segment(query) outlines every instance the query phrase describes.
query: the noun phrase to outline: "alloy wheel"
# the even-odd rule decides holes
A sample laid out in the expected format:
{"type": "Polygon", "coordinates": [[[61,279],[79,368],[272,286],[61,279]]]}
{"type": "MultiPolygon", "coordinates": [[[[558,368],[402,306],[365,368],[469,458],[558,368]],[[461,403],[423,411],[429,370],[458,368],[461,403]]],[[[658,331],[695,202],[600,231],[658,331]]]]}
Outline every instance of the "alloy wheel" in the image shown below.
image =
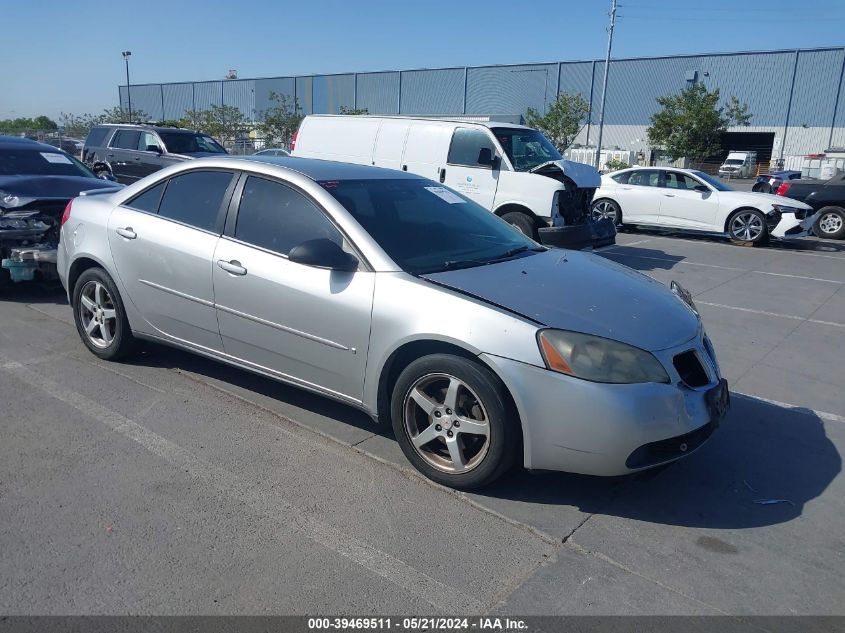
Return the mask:
{"type": "Polygon", "coordinates": [[[756,214],[752,212],[743,212],[738,214],[731,220],[730,229],[731,235],[738,240],[753,241],[757,240],[762,234],[764,230],[763,220],[756,214]]]}
{"type": "Polygon", "coordinates": [[[843,221],[839,214],[830,212],[831,213],[826,213],[819,219],[818,224],[820,231],[828,235],[835,233],[841,229],[843,225],[843,221]]]}
{"type": "Polygon", "coordinates": [[[87,282],[81,290],[78,308],[82,324],[88,340],[95,346],[101,349],[109,348],[116,334],[117,318],[114,302],[105,285],[98,281],[93,280],[87,282]]]}
{"type": "Polygon", "coordinates": [[[606,200],[602,200],[593,205],[591,212],[593,221],[598,221],[604,219],[610,219],[616,222],[616,210],[610,201],[606,200]]]}
{"type": "Polygon", "coordinates": [[[483,404],[477,394],[465,383],[454,376],[442,373],[424,375],[415,381],[406,394],[403,405],[404,427],[414,449],[427,463],[439,470],[452,474],[468,472],[480,464],[488,453],[490,442],[490,429],[489,418],[483,404]]]}

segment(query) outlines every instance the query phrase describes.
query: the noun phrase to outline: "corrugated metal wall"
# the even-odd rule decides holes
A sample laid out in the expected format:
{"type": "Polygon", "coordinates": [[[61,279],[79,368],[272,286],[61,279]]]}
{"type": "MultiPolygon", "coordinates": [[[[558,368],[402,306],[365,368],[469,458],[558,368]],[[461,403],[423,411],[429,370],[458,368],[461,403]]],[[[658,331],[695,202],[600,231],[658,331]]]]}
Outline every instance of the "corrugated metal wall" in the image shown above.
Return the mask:
{"type": "MultiPolygon", "coordinates": [[[[365,108],[372,114],[446,115],[451,114],[498,114],[523,115],[529,107],[543,113],[559,92],[580,93],[592,106],[590,124],[598,122],[604,62],[594,61],[417,70],[131,86],[132,105],[155,118],[179,119],[185,111],[223,104],[237,106],[248,120],[258,119],[271,104],[271,92],[296,97],[304,113],[338,113],[341,107],[365,108]]],[[[838,48],[614,60],[610,66],[605,117],[607,142],[626,146],[641,143],[650,118],[659,108],[655,98],[676,93],[694,81],[720,90],[725,103],[732,95],[749,105],[752,127],[776,132],[785,152],[817,151],[830,141],[835,145],[845,145],[845,96],[842,75],[845,64],[845,48],[838,48]]],[[[126,85],[119,88],[121,107],[127,107],[126,85]]],[[[586,129],[578,140],[586,140],[586,129]]]]}

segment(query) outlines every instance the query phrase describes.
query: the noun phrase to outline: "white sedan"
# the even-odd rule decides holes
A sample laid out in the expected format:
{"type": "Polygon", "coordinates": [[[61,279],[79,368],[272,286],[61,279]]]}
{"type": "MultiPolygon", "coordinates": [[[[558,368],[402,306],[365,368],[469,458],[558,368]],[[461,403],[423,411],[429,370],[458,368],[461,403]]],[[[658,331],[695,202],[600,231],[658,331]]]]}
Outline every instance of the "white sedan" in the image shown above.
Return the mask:
{"type": "Polygon", "coordinates": [[[700,171],[661,167],[635,167],[603,175],[601,185],[596,191],[592,205],[593,219],[611,218],[619,225],[643,225],[709,233],[727,234],[730,239],[737,242],[762,242],[769,237],[782,238],[794,238],[807,236],[813,222],[813,209],[807,204],[768,194],[736,191],[721,181],[700,171]]]}

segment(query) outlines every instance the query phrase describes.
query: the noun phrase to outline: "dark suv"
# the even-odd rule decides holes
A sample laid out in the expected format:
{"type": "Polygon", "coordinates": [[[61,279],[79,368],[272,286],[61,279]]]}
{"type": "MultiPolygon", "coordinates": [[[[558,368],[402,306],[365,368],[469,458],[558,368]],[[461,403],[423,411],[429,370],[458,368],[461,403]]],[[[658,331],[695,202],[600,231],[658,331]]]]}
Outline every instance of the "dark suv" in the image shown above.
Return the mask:
{"type": "Polygon", "coordinates": [[[107,124],[93,127],[86,138],[82,154],[83,161],[100,177],[110,173],[121,183],[128,184],[167,166],[189,159],[228,153],[219,143],[206,134],[180,128],[130,124],[107,124]]]}

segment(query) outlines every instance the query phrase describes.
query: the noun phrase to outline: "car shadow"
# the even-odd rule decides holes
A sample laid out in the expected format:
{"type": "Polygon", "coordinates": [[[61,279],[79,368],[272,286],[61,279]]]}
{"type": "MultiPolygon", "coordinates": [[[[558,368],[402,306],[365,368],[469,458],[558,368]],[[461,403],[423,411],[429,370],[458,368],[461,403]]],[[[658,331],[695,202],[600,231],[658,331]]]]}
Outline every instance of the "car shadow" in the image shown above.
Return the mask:
{"type": "Polygon", "coordinates": [[[10,284],[0,289],[0,301],[13,301],[18,303],[39,304],[68,305],[66,293],[58,281],[30,281],[10,284]]]}
{"type": "Polygon", "coordinates": [[[707,443],[694,454],[670,465],[624,477],[610,479],[560,473],[534,474],[518,471],[478,493],[479,498],[490,497],[532,504],[577,506],[582,512],[603,514],[668,525],[707,528],[751,528],[786,522],[801,515],[806,504],[821,495],[841,471],[842,458],[826,433],[824,423],[813,411],[783,407],[750,397],[734,397],[731,412],[707,443]]]}
{"type": "Polygon", "coordinates": [[[643,248],[638,246],[629,246],[619,245],[611,249],[601,251],[597,254],[610,260],[641,272],[656,270],[671,270],[680,262],[684,260],[684,256],[670,254],[658,249],[643,248]]]}
{"type": "MultiPolygon", "coordinates": [[[[371,417],[361,410],[351,406],[266,377],[176,348],[154,343],[146,342],[141,353],[122,361],[124,364],[166,369],[177,369],[195,374],[274,400],[287,407],[293,407],[354,427],[379,435],[391,436],[388,426],[376,423],[371,417]]],[[[279,409],[280,413],[292,414],[279,409]]]]}

